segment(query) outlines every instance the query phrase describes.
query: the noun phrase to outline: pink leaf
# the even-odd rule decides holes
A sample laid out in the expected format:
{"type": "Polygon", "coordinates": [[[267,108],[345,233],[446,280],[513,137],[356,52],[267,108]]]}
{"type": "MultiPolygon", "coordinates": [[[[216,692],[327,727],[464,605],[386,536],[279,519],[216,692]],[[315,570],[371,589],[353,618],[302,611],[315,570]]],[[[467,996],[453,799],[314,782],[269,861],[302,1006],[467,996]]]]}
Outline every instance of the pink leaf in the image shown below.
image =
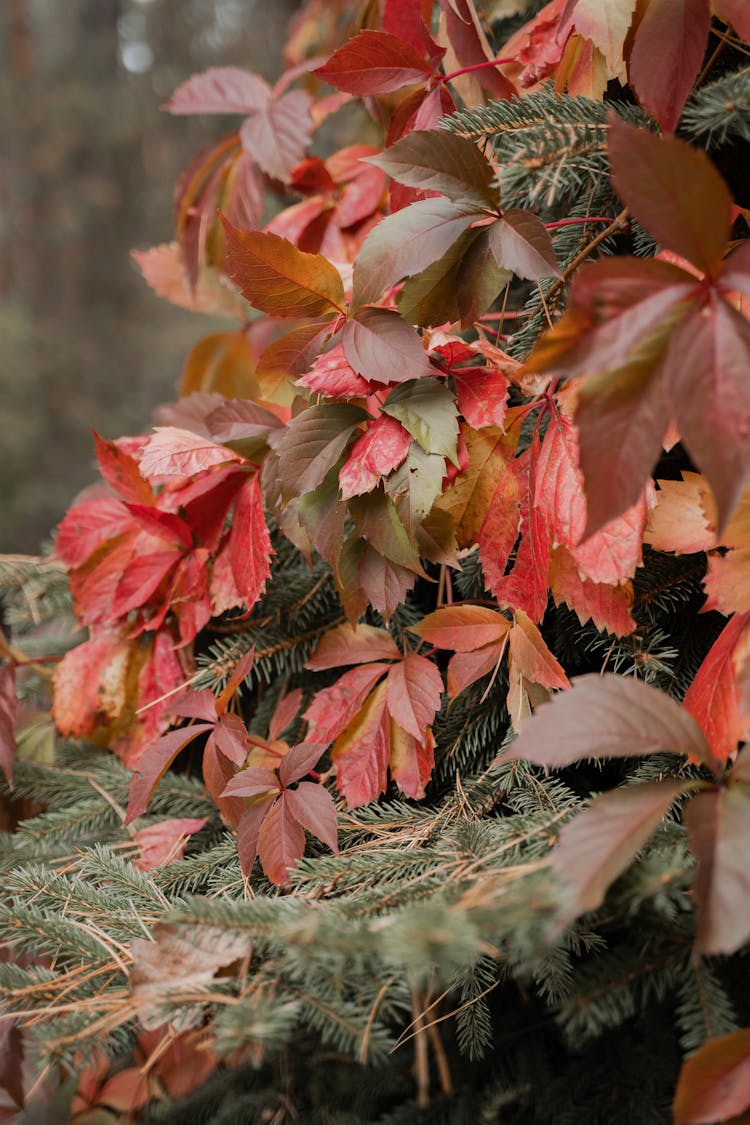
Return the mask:
{"type": "Polygon", "coordinates": [[[263,109],[271,97],[271,88],[261,77],[238,67],[217,67],[193,76],[180,85],[164,107],[169,112],[175,115],[212,113],[230,113],[245,114],[263,109]]]}
{"type": "Polygon", "coordinates": [[[198,435],[194,432],[174,427],[157,427],[144,450],[141,459],[141,470],[146,477],[171,475],[176,476],[192,476],[203,470],[229,462],[244,462],[244,458],[232,450],[198,435]]]}
{"type": "Polygon", "coordinates": [[[244,722],[241,716],[225,711],[216,722],[213,735],[216,746],[224,756],[238,766],[244,765],[249,749],[247,730],[244,722]]]}
{"type": "Polygon", "coordinates": [[[258,853],[259,837],[260,828],[264,819],[268,814],[272,804],[276,799],[274,794],[266,800],[253,804],[243,812],[237,827],[237,846],[241,865],[243,872],[248,879],[251,875],[253,866],[258,853]]]}
{"type": "Polygon", "coordinates": [[[305,713],[308,724],[307,741],[329,745],[358,713],[373,686],[392,666],[384,663],[374,663],[355,668],[339,677],[333,685],[317,692],[312,703],[305,713]]]}
{"type": "Polygon", "coordinates": [[[345,623],[326,632],[319,641],[314,653],[305,664],[306,668],[316,671],[352,664],[358,664],[387,659],[400,659],[401,653],[387,630],[361,623],[356,625],[345,623]]]}
{"type": "Polygon", "coordinates": [[[262,821],[258,836],[258,851],[264,872],[271,882],[278,886],[282,886],[289,882],[289,872],[304,854],[305,842],[304,830],[295,818],[287,803],[286,794],[282,794],[280,798],[276,801],[262,821]]]}
{"type": "Polygon", "coordinates": [[[128,807],[125,824],[129,824],[145,811],[152,793],[161,778],[182,749],[202,734],[212,730],[212,724],[201,723],[171,731],[161,737],[140,756],[130,783],[128,807]]]}
{"type": "Polygon", "coordinates": [[[290,790],[285,793],[284,800],[289,810],[301,826],[307,829],[334,852],[338,854],[337,825],[336,811],[332,796],[323,785],[302,781],[296,790],[290,790]]]}
{"type": "Polygon", "coordinates": [[[9,781],[12,779],[13,760],[15,752],[14,728],[17,709],[16,682],[15,667],[11,664],[5,664],[0,667],[0,766],[9,781]]]}
{"type": "Polygon", "coordinates": [[[294,90],[268,102],[262,109],[247,118],[240,130],[240,138],[245,149],[267,174],[284,182],[288,181],[293,170],[303,157],[310,141],[312,97],[306,91],[294,90]]]}
{"type": "Polygon", "coordinates": [[[427,658],[411,652],[401,661],[392,666],[387,678],[387,705],[389,713],[399,726],[419,740],[423,740],[440,707],[443,685],[442,677],[436,666],[427,658]]]}
{"type": "Polygon", "coordinates": [[[165,820],[137,831],[133,836],[141,849],[140,857],[133,862],[141,871],[149,871],[175,862],[183,858],[186,845],[190,836],[200,830],[207,822],[207,818],[181,818],[165,820]]]}
{"type": "Polygon", "coordinates": [[[223,791],[222,796],[254,798],[266,793],[276,794],[281,787],[274,771],[255,766],[248,766],[237,773],[228,783],[223,791]]]}
{"type": "Polygon", "coordinates": [[[282,785],[285,787],[307,776],[320,759],[325,749],[325,745],[307,742],[303,742],[291,748],[280,761],[279,768],[279,775],[282,785]]]}

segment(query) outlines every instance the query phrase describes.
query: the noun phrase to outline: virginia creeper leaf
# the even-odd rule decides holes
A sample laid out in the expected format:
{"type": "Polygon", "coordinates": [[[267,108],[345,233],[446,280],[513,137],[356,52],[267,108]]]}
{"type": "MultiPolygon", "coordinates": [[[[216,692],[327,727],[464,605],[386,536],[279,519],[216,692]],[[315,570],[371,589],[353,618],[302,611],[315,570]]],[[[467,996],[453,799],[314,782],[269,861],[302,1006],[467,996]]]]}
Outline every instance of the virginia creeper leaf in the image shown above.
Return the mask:
{"type": "Polygon", "coordinates": [[[358,425],[368,417],[361,408],[343,404],[323,404],[310,407],[297,416],[289,425],[278,450],[283,495],[288,498],[310,492],[322,483],[328,472],[337,462],[358,425]]]}
{"type": "Polygon", "coordinates": [[[738,742],[747,736],[748,718],[740,713],[738,703],[734,652],[750,622],[750,613],[737,614],[729,620],[705,657],[685,695],[684,706],[694,717],[703,730],[717,760],[724,761],[736,751],[738,742]]]}
{"type": "Polygon", "coordinates": [[[14,728],[17,710],[16,682],[15,667],[11,664],[5,664],[0,667],[0,767],[9,781],[12,779],[12,772],[15,747],[14,728]]]}
{"type": "Polygon", "coordinates": [[[318,690],[304,716],[308,722],[307,742],[329,745],[359,713],[374,684],[389,670],[390,665],[383,663],[369,663],[353,669],[339,677],[331,687],[318,690]]]}
{"type": "Polygon", "coordinates": [[[500,613],[487,607],[465,604],[456,604],[439,608],[409,627],[409,631],[415,633],[430,644],[457,652],[470,652],[490,643],[503,640],[511,626],[507,618],[500,613]]]}
{"type": "Polygon", "coordinates": [[[276,886],[283,886],[288,882],[290,870],[304,854],[305,842],[304,830],[296,819],[287,801],[287,794],[282,794],[271,807],[261,823],[258,835],[258,851],[264,873],[276,886]]]}
{"type": "Polygon", "coordinates": [[[247,114],[264,108],[271,96],[271,89],[267,82],[257,75],[237,67],[217,67],[193,76],[179,86],[163,108],[175,115],[214,113],[230,113],[247,114]]]}
{"type": "MultiPolygon", "coordinates": [[[[618,194],[636,218],[663,246],[676,252],[710,275],[716,272],[730,235],[732,199],[724,181],[706,153],[675,137],[660,136],[648,130],[630,125],[613,113],[609,114],[608,150],[612,168],[612,181],[618,194]]],[[[648,13],[664,6],[663,0],[652,0],[648,13]]],[[[708,13],[708,0],[686,0],[698,4],[708,13]]],[[[663,74],[665,69],[659,64],[649,68],[663,74]]]]}
{"type": "Polygon", "coordinates": [[[561,666],[550,651],[537,627],[522,610],[517,610],[514,615],[514,622],[509,634],[510,654],[521,674],[530,681],[552,689],[565,689],[570,687],[570,683],[561,666]]]}
{"type": "Polygon", "coordinates": [[[413,379],[432,375],[433,371],[418,335],[395,311],[371,307],[360,308],[357,315],[346,322],[341,336],[344,353],[355,372],[367,380],[376,383],[404,382],[413,379]]]}
{"type": "Polygon", "coordinates": [[[267,314],[282,317],[319,317],[343,311],[344,291],[340,274],[327,259],[318,254],[307,254],[277,235],[253,230],[241,231],[223,218],[226,240],[225,270],[250,303],[267,314]]]}
{"type": "Polygon", "coordinates": [[[370,491],[376,487],[382,477],[388,475],[402,463],[406,457],[412,442],[411,436],[397,420],[386,415],[380,415],[353,444],[349,451],[347,460],[339,473],[339,482],[343,499],[370,491]]]}
{"type": "Polygon", "coordinates": [[[629,865],[662,821],[686,784],[675,778],[643,784],[625,786],[597,797],[580,813],[563,827],[558,844],[552,855],[552,867],[575,891],[570,909],[565,911],[566,919],[595,909],[601,904],[609,886],[629,865]]]}
{"type": "Polygon", "coordinates": [[[426,453],[434,453],[442,455],[458,466],[457,442],[458,434],[458,421],[456,407],[452,394],[444,384],[432,379],[414,379],[400,385],[391,392],[383,407],[383,412],[399,420],[403,426],[415,439],[426,453]]]}
{"type": "Polygon", "coordinates": [[[279,775],[281,782],[285,787],[306,777],[317,763],[322,755],[324,749],[322,745],[304,742],[291,748],[281,760],[279,767],[279,775]]]}
{"type": "Polygon", "coordinates": [[[432,69],[421,53],[408,43],[385,31],[364,30],[335,51],[324,65],[316,70],[316,74],[335,88],[357,95],[386,93],[425,79],[432,69]]]}
{"type": "Polygon", "coordinates": [[[550,236],[541,220],[533,211],[512,208],[503,212],[503,216],[488,228],[489,244],[498,267],[511,272],[520,277],[536,280],[546,277],[561,275],[550,236]]]}
{"type": "Polygon", "coordinates": [[[299,385],[304,386],[315,393],[320,393],[328,397],[338,399],[360,398],[369,395],[372,390],[370,383],[355,371],[347,359],[341,344],[337,344],[328,351],[317,357],[311,367],[298,381],[299,385]]]}
{"type": "Polygon", "coordinates": [[[311,114],[312,98],[308,92],[301,90],[292,90],[268,101],[266,105],[247,118],[240,128],[240,138],[246,151],[268,175],[285,182],[289,180],[292,172],[305,155],[311,138],[312,118],[311,114]]]}
{"type": "Polygon", "coordinates": [[[382,220],[368,235],[361,247],[354,264],[353,283],[353,308],[379,301],[385,291],[407,276],[415,275],[443,256],[449,248],[480,215],[474,210],[459,207],[447,199],[431,198],[418,201],[382,220]]]}
{"type": "Polygon", "coordinates": [[[191,431],[170,426],[157,427],[144,448],[141,458],[141,470],[147,478],[163,476],[192,476],[204,470],[229,462],[244,463],[244,458],[231,450],[191,431]]]}
{"type": "Polygon", "coordinates": [[[249,878],[258,854],[260,828],[277,795],[273,794],[266,799],[253,804],[243,812],[237,826],[237,847],[243,873],[249,878]]]}
{"type": "Polygon", "coordinates": [[[458,205],[469,210],[495,209],[499,206],[500,196],[493,167],[472,140],[443,130],[419,130],[410,132],[381,154],[367,159],[396,180],[410,187],[440,192],[458,205]]]}
{"type": "Polygon", "coordinates": [[[589,758],[644,756],[661,751],[687,755],[694,761],[712,765],[715,761],[703,735],[691,714],[663,692],[640,681],[611,674],[601,676],[593,674],[576,678],[571,683],[571,690],[557,696],[535,714],[501,760],[506,761],[522,758],[537,764],[558,768],[589,758]]]}
{"type": "Polygon", "coordinates": [[[750,874],[745,859],[750,843],[750,787],[741,782],[726,788],[699,793],[688,803],[684,815],[690,848],[697,861],[697,872],[693,886],[697,913],[696,948],[704,954],[733,953],[747,941],[750,934],[750,874]]]}
{"type": "Polygon", "coordinates": [[[387,630],[362,623],[355,625],[345,623],[326,632],[319,642],[312,656],[307,660],[305,667],[315,671],[319,671],[335,667],[391,659],[400,659],[401,655],[393,639],[387,630]]]}
{"type": "Polygon", "coordinates": [[[336,811],[332,796],[323,785],[302,781],[295,790],[288,790],[284,796],[286,806],[300,825],[308,830],[331,849],[334,853],[338,853],[337,826],[336,811]]]}
{"type": "Polygon", "coordinates": [[[154,788],[182,749],[196,738],[212,729],[212,724],[200,723],[168,732],[147,748],[137,761],[134,775],[130,782],[128,808],[125,823],[129,824],[144,813],[154,788]]]}
{"type": "Polygon", "coordinates": [[[710,1038],[684,1061],[675,1093],[673,1107],[674,1125],[705,1125],[734,1118],[750,1106],[750,1029],[744,1028],[725,1035],[710,1038]]]}
{"type": "Polygon", "coordinates": [[[331,757],[337,769],[337,783],[349,807],[354,808],[368,803],[376,798],[386,787],[389,752],[389,720],[386,702],[387,683],[383,682],[376,687],[336,740],[331,752],[331,757]]]}
{"type": "Polygon", "coordinates": [[[425,737],[426,728],[432,725],[436,713],[439,709],[443,687],[442,677],[436,666],[427,658],[410,652],[400,661],[393,665],[386,680],[387,692],[387,707],[391,716],[401,728],[420,741],[425,737]]]}
{"type": "MultiPolygon", "coordinates": [[[[628,76],[639,102],[666,130],[673,131],[701,66],[706,47],[711,19],[711,0],[650,0],[638,25],[630,55],[628,76]]],[[[694,194],[692,190],[683,193],[683,197],[694,194]]]]}

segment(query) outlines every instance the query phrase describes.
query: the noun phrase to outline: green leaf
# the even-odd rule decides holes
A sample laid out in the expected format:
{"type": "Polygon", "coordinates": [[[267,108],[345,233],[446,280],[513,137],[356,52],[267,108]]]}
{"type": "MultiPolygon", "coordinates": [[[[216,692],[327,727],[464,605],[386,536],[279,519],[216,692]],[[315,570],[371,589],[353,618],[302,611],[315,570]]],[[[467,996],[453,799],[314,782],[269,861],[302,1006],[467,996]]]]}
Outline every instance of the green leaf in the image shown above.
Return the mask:
{"type": "Polygon", "coordinates": [[[352,498],[349,502],[350,513],[361,536],[384,558],[421,576],[426,577],[420,562],[418,553],[400,520],[392,499],[379,489],[362,496],[352,498]]]}
{"type": "Polygon", "coordinates": [[[493,167],[472,140],[443,130],[417,130],[409,133],[380,155],[368,158],[368,162],[374,164],[400,183],[415,188],[440,192],[460,206],[474,210],[497,209],[500,203],[500,193],[493,167]]]}
{"type": "Polygon", "coordinates": [[[317,488],[340,457],[358,425],[369,416],[361,408],[348,404],[320,404],[308,408],[291,421],[278,448],[278,454],[283,498],[288,499],[310,492],[317,488]]]}
{"type": "Polygon", "coordinates": [[[335,267],[322,255],[305,253],[287,240],[276,235],[255,230],[239,230],[222,217],[226,236],[225,271],[239,287],[243,295],[253,306],[270,315],[282,317],[319,317],[343,312],[344,292],[342,279],[335,267]]]}
{"type": "Polygon", "coordinates": [[[458,423],[457,411],[452,394],[444,384],[434,379],[421,379],[404,383],[392,391],[383,407],[384,412],[398,419],[426,452],[439,454],[449,459],[453,464],[458,465],[457,453],[458,423]]]}
{"type": "Polygon", "coordinates": [[[693,886],[697,912],[696,948],[704,954],[733,953],[750,938],[750,869],[746,860],[750,849],[750,786],[740,782],[726,788],[700,793],[689,802],[684,815],[690,848],[697,861],[697,872],[693,886]]]}

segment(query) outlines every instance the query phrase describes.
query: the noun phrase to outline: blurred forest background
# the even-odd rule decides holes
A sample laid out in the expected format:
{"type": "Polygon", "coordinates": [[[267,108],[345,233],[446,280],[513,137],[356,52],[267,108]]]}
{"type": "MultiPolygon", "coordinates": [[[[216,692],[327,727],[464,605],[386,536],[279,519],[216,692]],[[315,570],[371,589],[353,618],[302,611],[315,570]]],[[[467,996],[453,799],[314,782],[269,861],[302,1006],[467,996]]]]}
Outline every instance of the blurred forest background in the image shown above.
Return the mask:
{"type": "Polygon", "coordinates": [[[278,76],[287,22],[298,0],[4,0],[0,4],[0,493],[0,551],[36,552],[77,491],[94,479],[91,427],[109,438],[145,430],[154,405],[174,398],[183,360],[190,346],[214,327],[210,319],[179,310],[154,296],[129,258],[129,249],[171,240],[173,182],[194,151],[231,126],[225,118],[173,118],[158,108],[190,73],[215,65],[242,65],[272,79],[278,76]]]}

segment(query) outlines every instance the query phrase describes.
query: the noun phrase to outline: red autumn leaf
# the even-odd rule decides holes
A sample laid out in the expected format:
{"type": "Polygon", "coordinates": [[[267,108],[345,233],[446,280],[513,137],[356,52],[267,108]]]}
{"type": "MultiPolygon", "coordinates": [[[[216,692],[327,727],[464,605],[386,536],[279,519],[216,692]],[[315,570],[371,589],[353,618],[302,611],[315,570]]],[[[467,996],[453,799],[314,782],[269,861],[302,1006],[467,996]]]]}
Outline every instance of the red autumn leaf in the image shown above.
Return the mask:
{"type": "Polygon", "coordinates": [[[330,687],[317,691],[304,716],[308,722],[308,741],[329,745],[339,734],[359,713],[374,684],[388,671],[390,665],[383,663],[371,663],[355,668],[341,676],[330,687]]]}
{"type": "Polygon", "coordinates": [[[289,180],[293,170],[305,154],[311,138],[312,118],[311,114],[312,98],[306,91],[293,90],[271,99],[261,108],[249,116],[240,128],[240,138],[246,151],[268,175],[285,182],[289,180]]]}
{"type": "Polygon", "coordinates": [[[211,737],[217,749],[226,758],[238,766],[243,765],[247,757],[249,747],[247,730],[241,717],[233,713],[225,712],[218,717],[211,737]]]}
{"type": "Polygon", "coordinates": [[[521,609],[515,611],[513,625],[509,633],[509,641],[510,655],[520,673],[525,679],[551,689],[565,689],[570,687],[570,683],[562,668],[548,648],[536,626],[521,609]]]}
{"type": "Polygon", "coordinates": [[[552,855],[552,868],[574,891],[572,901],[564,907],[565,920],[595,909],[601,905],[608,887],[629,865],[668,813],[673,803],[685,789],[685,782],[674,778],[643,784],[629,785],[598,796],[580,813],[563,827],[558,844],[552,855]]]}
{"type": "Polygon", "coordinates": [[[300,825],[308,830],[331,849],[334,853],[338,853],[336,809],[331,795],[323,785],[302,781],[295,790],[288,790],[284,795],[284,800],[288,809],[300,825]]]}
{"type": "Polygon", "coordinates": [[[744,1028],[725,1035],[709,1038],[684,1061],[675,1093],[673,1107],[674,1125],[705,1125],[734,1118],[750,1107],[750,1029],[744,1028]]]}
{"type": "Polygon", "coordinates": [[[534,621],[540,621],[546,611],[548,598],[547,574],[550,562],[550,547],[549,534],[543,512],[535,502],[536,485],[541,446],[536,431],[529,449],[512,464],[512,472],[520,480],[522,537],[513,568],[507,576],[503,573],[508,556],[515,540],[513,529],[518,527],[517,518],[513,520],[513,507],[509,505],[509,512],[498,509],[496,523],[490,512],[477,537],[485,578],[489,587],[498,600],[514,609],[522,609],[534,621]]]}
{"type": "MultiPolygon", "coordinates": [[[[447,35],[451,46],[462,68],[491,61],[494,57],[486,36],[483,30],[474,0],[439,0],[445,17],[447,35]]],[[[496,98],[502,99],[514,97],[515,92],[511,84],[498,69],[484,67],[475,72],[474,76],[486,90],[496,98]]]]}
{"type": "Polygon", "coordinates": [[[422,799],[434,768],[434,738],[430,729],[426,730],[421,739],[415,738],[391,720],[390,731],[389,767],[392,778],[404,794],[414,800],[422,799]]]}
{"type": "Polygon", "coordinates": [[[502,371],[491,366],[481,367],[458,368],[451,372],[454,381],[459,411],[465,420],[475,429],[491,426],[502,428],[507,410],[508,380],[502,371]]]}
{"type": "Polygon", "coordinates": [[[172,715],[198,719],[209,722],[215,722],[217,717],[216,706],[216,697],[208,688],[197,691],[189,690],[169,703],[168,711],[172,715]]]}
{"type": "MultiPolygon", "coordinates": [[[[640,104],[667,130],[672,131],[676,128],[681,112],[701,67],[706,48],[711,20],[711,0],[650,0],[638,25],[629,59],[628,76],[640,104]]],[[[690,192],[683,192],[683,196],[692,195],[692,185],[690,192]]]]}
{"type": "Polygon", "coordinates": [[[401,655],[388,630],[361,623],[356,625],[345,623],[326,632],[319,641],[312,656],[308,658],[305,667],[311,670],[318,671],[341,666],[393,659],[400,659],[401,655]]]}
{"type": "Polygon", "coordinates": [[[432,67],[419,51],[408,43],[385,31],[363,30],[332,54],[326,63],[316,71],[317,75],[336,88],[355,95],[380,94],[398,89],[405,85],[424,80],[432,72],[432,67]]]}
{"type": "Polygon", "coordinates": [[[133,777],[130,782],[128,808],[125,823],[128,824],[144,813],[154,789],[181,750],[201,734],[211,731],[213,724],[200,723],[168,732],[147,748],[137,761],[133,777]]]}
{"type": "Polygon", "coordinates": [[[451,658],[448,665],[447,680],[448,694],[452,700],[473,683],[492,672],[499,666],[507,647],[507,635],[502,640],[488,643],[470,652],[459,652],[451,658]]]}
{"type": "Polygon", "coordinates": [[[741,713],[738,700],[734,653],[750,623],[750,614],[744,613],[733,616],[726,625],[704,659],[685,696],[684,706],[693,716],[704,732],[716,759],[723,762],[736,751],[738,743],[747,737],[749,717],[741,713]]]}
{"type": "Polygon", "coordinates": [[[165,511],[155,507],[149,507],[144,505],[128,504],[127,507],[136,526],[141,528],[149,535],[169,544],[178,550],[188,548],[193,545],[193,537],[187,523],[179,516],[174,513],[165,511]]]}
{"type": "Polygon", "coordinates": [[[152,487],[142,475],[139,463],[116,442],[106,441],[93,430],[97,460],[101,474],[104,478],[124,500],[139,504],[154,504],[154,495],[152,487]]]}
{"type": "Polygon", "coordinates": [[[112,598],[111,609],[113,619],[125,617],[131,610],[140,608],[155,598],[164,600],[167,596],[166,585],[167,579],[173,576],[175,569],[184,556],[176,550],[162,550],[134,556],[117,585],[112,598]]]}
{"type": "Polygon", "coordinates": [[[258,845],[260,828],[272,805],[276,798],[275,794],[271,794],[268,798],[254,803],[242,813],[237,826],[237,847],[243,873],[249,878],[258,854],[258,845]]]}
{"type": "Polygon", "coordinates": [[[59,526],[55,542],[55,555],[71,568],[80,567],[103,544],[133,530],[133,520],[123,502],[109,497],[103,497],[78,503],[71,507],[59,526]]]}
{"type": "MultiPolygon", "coordinates": [[[[612,169],[612,181],[618,194],[634,215],[662,245],[682,256],[706,273],[713,274],[721,260],[730,234],[732,200],[725,183],[706,153],[675,137],[662,137],[647,130],[629,125],[614,113],[609,113],[608,148],[612,169]]],[[[662,6],[662,0],[657,0],[648,7],[650,12],[662,6]]],[[[655,68],[662,75],[665,69],[660,65],[655,68]]]]}
{"type": "Polygon", "coordinates": [[[291,748],[280,761],[279,768],[279,775],[282,785],[285,787],[306,777],[317,763],[322,755],[324,749],[323,745],[307,742],[303,742],[291,748]]]}
{"type": "MultiPolygon", "coordinates": [[[[127,682],[133,651],[131,644],[117,633],[107,632],[93,637],[69,650],[55,668],[53,718],[61,734],[76,738],[91,734],[101,724],[115,722],[125,709],[128,697],[127,682]]],[[[3,692],[9,692],[7,672],[3,692]]]]}
{"type": "Polygon", "coordinates": [[[217,67],[193,76],[179,86],[163,108],[175,115],[186,115],[209,113],[229,113],[246,114],[262,109],[267,103],[271,94],[271,89],[267,82],[257,75],[237,67],[217,67]]]}
{"type": "Polygon", "coordinates": [[[223,223],[226,237],[225,270],[251,304],[267,314],[282,317],[321,317],[343,312],[344,290],[340,274],[328,260],[316,254],[305,254],[285,239],[273,234],[250,230],[238,230],[224,218],[223,223]]]}
{"type": "Polygon", "coordinates": [[[229,555],[232,572],[240,598],[247,608],[251,608],[259,598],[270,575],[270,558],[272,551],[270,536],[264,514],[261,494],[257,476],[253,475],[241,489],[234,512],[227,548],[229,555]]]}
{"type": "Polygon", "coordinates": [[[337,399],[359,398],[368,396],[373,389],[371,384],[354,370],[345,355],[342,344],[338,344],[317,358],[308,372],[298,380],[298,385],[304,386],[313,392],[337,399]]]}
{"type": "Polygon", "coordinates": [[[730,23],[741,38],[746,42],[750,42],[750,12],[743,0],[717,0],[716,7],[724,18],[730,23]]]}
{"type": "Polygon", "coordinates": [[[696,947],[703,954],[733,953],[747,942],[750,932],[750,876],[745,859],[750,842],[750,787],[740,782],[725,788],[698,793],[687,805],[684,816],[690,849],[697,861],[697,872],[693,886],[697,914],[696,947]]]}
{"type": "MultiPolygon", "coordinates": [[[[389,742],[390,724],[386,701],[386,684],[381,682],[367,698],[363,706],[360,698],[357,708],[352,708],[350,721],[337,738],[331,751],[331,758],[337,770],[337,784],[349,807],[359,807],[375,799],[386,787],[390,746],[389,742]]],[[[355,671],[365,672],[364,668],[355,671]]]]}
{"type": "Polygon", "coordinates": [[[286,727],[290,725],[297,716],[303,696],[302,688],[296,688],[279,699],[269,723],[269,738],[272,740],[279,737],[286,727]]]}
{"type": "Polygon", "coordinates": [[[17,710],[16,681],[15,668],[12,664],[2,664],[0,668],[0,767],[9,781],[12,779],[13,761],[15,753],[15,746],[14,729],[17,710]]]}
{"type": "Polygon", "coordinates": [[[603,676],[591,674],[573,679],[570,690],[555,697],[553,701],[539,709],[500,761],[521,759],[558,768],[589,758],[643,756],[660,752],[684,754],[694,761],[716,768],[718,764],[700,729],[690,713],[663,692],[640,681],[611,674],[603,676]]]}
{"type": "Polygon", "coordinates": [[[395,382],[402,383],[409,380],[434,374],[419,336],[395,311],[371,307],[359,308],[357,315],[347,321],[343,329],[342,344],[345,355],[355,372],[368,381],[380,384],[395,382]]]}
{"type": "Polygon", "coordinates": [[[280,782],[273,770],[255,766],[248,766],[235,774],[225,787],[222,795],[229,797],[257,798],[266,794],[272,794],[275,798],[281,790],[280,782]]]}
{"type": "Polygon", "coordinates": [[[381,415],[371,423],[363,434],[353,444],[349,450],[346,462],[338,474],[342,498],[346,499],[373,490],[382,478],[400,466],[406,457],[412,442],[412,437],[397,420],[386,415],[381,415]]]}
{"type": "Polygon", "coordinates": [[[184,853],[189,837],[200,830],[207,823],[207,818],[178,818],[165,820],[141,829],[133,835],[141,850],[140,856],[133,862],[141,871],[149,871],[176,862],[184,857],[184,853]]]}
{"type": "Polygon", "coordinates": [[[558,39],[561,43],[574,30],[579,36],[591,40],[604,56],[609,75],[625,78],[623,53],[626,39],[636,7],[636,0],[608,0],[604,3],[599,0],[569,0],[561,17],[558,39]]]}
{"type": "Polygon", "coordinates": [[[426,616],[408,629],[438,648],[445,648],[457,652],[469,652],[491,643],[503,640],[511,627],[508,619],[498,612],[485,607],[467,604],[458,604],[439,608],[426,616]]]}
{"type": "Polygon", "coordinates": [[[436,45],[426,33],[432,16],[433,0],[383,0],[381,22],[384,30],[421,52],[427,51],[430,58],[441,58],[444,50],[436,45]]]}
{"type": "Polygon", "coordinates": [[[556,605],[565,603],[577,614],[582,625],[591,619],[599,630],[604,629],[618,636],[628,635],[636,629],[636,623],[630,612],[634,598],[632,582],[615,585],[592,581],[582,575],[578,563],[564,546],[553,550],[548,578],[552,595],[556,605]]]}
{"type": "Polygon", "coordinates": [[[305,840],[304,830],[296,819],[286,798],[286,794],[282,794],[269,809],[260,826],[258,836],[258,852],[265,875],[277,886],[282,886],[289,882],[289,872],[304,854],[305,840]]]}
{"type": "Polygon", "coordinates": [[[147,478],[166,476],[186,477],[228,462],[243,463],[244,459],[233,451],[191,431],[170,426],[157,428],[144,449],[141,460],[141,470],[147,478]]]}
{"type": "Polygon", "coordinates": [[[389,713],[399,727],[420,741],[424,739],[427,727],[431,726],[440,707],[443,683],[439,670],[428,658],[409,652],[403,659],[392,666],[387,677],[386,705],[389,713]]]}
{"type": "Polygon", "coordinates": [[[561,275],[550,236],[541,220],[534,212],[513,208],[503,212],[503,216],[488,228],[489,244],[498,266],[502,269],[508,270],[520,277],[534,280],[561,275]]]}

